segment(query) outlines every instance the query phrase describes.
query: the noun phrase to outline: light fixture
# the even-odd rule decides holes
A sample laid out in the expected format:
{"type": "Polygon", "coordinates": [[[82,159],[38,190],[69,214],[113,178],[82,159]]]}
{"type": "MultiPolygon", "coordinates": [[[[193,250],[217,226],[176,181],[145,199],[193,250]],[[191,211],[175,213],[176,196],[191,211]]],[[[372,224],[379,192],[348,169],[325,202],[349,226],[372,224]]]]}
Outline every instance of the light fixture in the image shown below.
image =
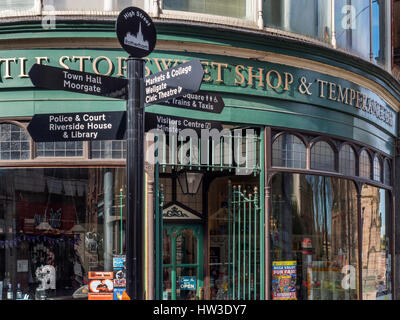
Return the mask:
{"type": "Polygon", "coordinates": [[[204,173],[197,171],[191,171],[183,170],[179,172],[178,173],[178,181],[180,185],[183,194],[190,194],[192,195],[197,194],[198,191],[203,178],[204,173]]]}

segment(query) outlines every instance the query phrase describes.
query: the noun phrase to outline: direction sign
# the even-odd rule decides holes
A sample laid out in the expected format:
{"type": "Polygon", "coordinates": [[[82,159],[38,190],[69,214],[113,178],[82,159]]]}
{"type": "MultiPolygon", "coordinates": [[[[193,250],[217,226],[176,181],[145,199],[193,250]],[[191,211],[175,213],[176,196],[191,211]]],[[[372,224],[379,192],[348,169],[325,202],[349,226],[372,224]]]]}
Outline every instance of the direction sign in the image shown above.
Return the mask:
{"type": "Polygon", "coordinates": [[[211,92],[201,91],[196,91],[198,92],[185,94],[184,96],[178,97],[159,103],[159,104],[169,106],[181,108],[201,111],[215,113],[221,113],[225,105],[223,100],[221,96],[217,94],[211,92]]]}
{"type": "Polygon", "coordinates": [[[35,114],[27,127],[28,131],[35,142],[68,141],[112,140],[123,140],[126,127],[126,111],[114,111],[112,112],[99,112],[77,113],[55,114],[35,114]]]}
{"type": "Polygon", "coordinates": [[[64,90],[74,92],[114,98],[125,99],[127,95],[127,85],[128,81],[126,79],[111,77],[78,71],[67,69],[37,64],[34,64],[30,70],[29,75],[33,84],[37,87],[59,90],[64,90]]]}
{"type": "Polygon", "coordinates": [[[197,134],[201,134],[202,129],[210,130],[215,129],[222,130],[222,126],[221,122],[217,121],[206,120],[196,119],[166,115],[156,114],[147,112],[145,115],[145,131],[149,131],[153,129],[158,129],[163,131],[166,133],[178,134],[181,131],[185,129],[191,129],[196,130],[197,134]]]}
{"type": "Polygon", "coordinates": [[[198,91],[200,87],[203,78],[204,72],[203,68],[199,60],[196,59],[176,66],[146,77],[144,80],[145,84],[145,104],[148,105],[155,104],[175,98],[190,93],[198,91]]]}
{"type": "Polygon", "coordinates": [[[129,53],[132,57],[141,58],[150,54],[154,49],[156,42],[156,30],[153,22],[146,12],[139,8],[135,7],[128,7],[120,12],[116,22],[116,31],[118,39],[123,49],[129,53]]]}

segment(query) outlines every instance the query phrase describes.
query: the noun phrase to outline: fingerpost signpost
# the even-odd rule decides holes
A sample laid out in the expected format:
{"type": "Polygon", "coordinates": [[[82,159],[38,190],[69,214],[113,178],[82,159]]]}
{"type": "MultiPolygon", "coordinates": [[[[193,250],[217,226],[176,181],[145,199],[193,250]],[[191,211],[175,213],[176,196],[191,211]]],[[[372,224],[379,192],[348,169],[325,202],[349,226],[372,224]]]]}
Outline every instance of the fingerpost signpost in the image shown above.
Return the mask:
{"type": "MultiPolygon", "coordinates": [[[[136,7],[128,7],[120,12],[116,22],[116,33],[121,46],[129,55],[127,62],[127,79],[123,79],[78,71],[36,64],[28,72],[34,86],[47,89],[61,90],[126,100],[126,112],[122,111],[40,114],[34,115],[27,129],[35,142],[59,141],[126,140],[127,148],[126,166],[127,182],[126,203],[127,213],[126,236],[126,289],[130,298],[141,300],[145,298],[143,285],[144,271],[144,235],[143,231],[144,213],[144,143],[145,121],[145,107],[154,104],[162,104],[168,106],[217,113],[221,113],[225,103],[219,95],[199,90],[205,72],[199,60],[193,60],[148,76],[144,78],[145,57],[153,51],[156,43],[156,30],[153,22],[146,12],[136,7]]],[[[147,130],[165,125],[165,117],[149,114],[147,121],[147,130]]],[[[193,119],[200,127],[221,128],[220,123],[193,119]]],[[[181,117],[175,117],[174,121],[180,121],[181,117]]],[[[178,126],[176,130],[184,129],[178,126]]]]}

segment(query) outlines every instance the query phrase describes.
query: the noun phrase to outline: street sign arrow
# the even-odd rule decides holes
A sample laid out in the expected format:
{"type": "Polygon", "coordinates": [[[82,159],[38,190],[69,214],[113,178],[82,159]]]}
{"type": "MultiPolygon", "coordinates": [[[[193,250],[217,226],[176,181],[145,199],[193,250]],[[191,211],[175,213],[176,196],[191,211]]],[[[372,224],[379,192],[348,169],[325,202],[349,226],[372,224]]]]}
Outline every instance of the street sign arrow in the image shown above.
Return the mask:
{"type": "Polygon", "coordinates": [[[167,69],[158,73],[148,76],[144,79],[145,83],[145,104],[148,105],[155,104],[175,98],[190,93],[198,91],[200,87],[203,78],[204,72],[203,68],[199,60],[196,59],[185,63],[180,64],[172,68],[167,69]]]}
{"type": "Polygon", "coordinates": [[[197,134],[201,134],[201,130],[211,130],[213,129],[222,130],[222,126],[221,122],[217,121],[206,120],[166,115],[157,114],[146,112],[145,117],[145,131],[149,131],[155,129],[161,130],[166,133],[177,134],[181,131],[185,129],[191,129],[196,130],[197,134]]]}
{"type": "Polygon", "coordinates": [[[127,79],[118,78],[100,75],[67,69],[37,64],[34,64],[28,73],[33,84],[37,87],[48,89],[63,90],[106,97],[121,99],[126,99],[127,93],[127,79]]]}
{"type": "Polygon", "coordinates": [[[123,140],[126,127],[126,111],[114,111],[112,112],[99,112],[77,113],[53,114],[35,114],[29,124],[27,129],[32,138],[36,142],[71,141],[111,140],[123,140]]]}
{"type": "Polygon", "coordinates": [[[162,105],[188,109],[201,111],[215,113],[221,113],[225,105],[223,100],[221,96],[217,94],[211,92],[203,91],[198,91],[194,93],[189,93],[182,96],[158,103],[162,105]]]}

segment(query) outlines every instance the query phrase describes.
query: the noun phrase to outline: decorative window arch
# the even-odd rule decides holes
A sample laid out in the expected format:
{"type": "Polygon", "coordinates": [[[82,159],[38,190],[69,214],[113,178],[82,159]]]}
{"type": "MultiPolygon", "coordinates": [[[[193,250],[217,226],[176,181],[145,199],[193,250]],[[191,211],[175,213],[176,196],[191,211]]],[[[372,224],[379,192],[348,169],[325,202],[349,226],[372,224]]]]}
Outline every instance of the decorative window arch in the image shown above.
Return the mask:
{"type": "Polygon", "coordinates": [[[293,168],[297,168],[306,169],[306,153],[307,155],[306,147],[302,140],[298,136],[291,134],[285,133],[278,136],[273,143],[272,148],[272,166],[284,167],[293,168]]]}
{"type": "Polygon", "coordinates": [[[25,129],[18,125],[11,123],[0,123],[0,160],[30,160],[31,142],[30,137],[28,133],[25,129]]]}
{"type": "Polygon", "coordinates": [[[356,175],[356,154],[353,148],[347,143],[341,147],[341,148],[339,152],[339,172],[345,175],[354,176],[356,175]]]}
{"type": "Polygon", "coordinates": [[[359,176],[362,177],[369,179],[371,179],[371,159],[367,151],[368,150],[363,149],[360,154],[359,159],[359,176]]]}
{"type": "Polygon", "coordinates": [[[310,165],[311,169],[327,171],[335,171],[335,153],[332,147],[328,142],[323,140],[319,140],[312,145],[310,152],[311,159],[310,160],[310,165]]]}

